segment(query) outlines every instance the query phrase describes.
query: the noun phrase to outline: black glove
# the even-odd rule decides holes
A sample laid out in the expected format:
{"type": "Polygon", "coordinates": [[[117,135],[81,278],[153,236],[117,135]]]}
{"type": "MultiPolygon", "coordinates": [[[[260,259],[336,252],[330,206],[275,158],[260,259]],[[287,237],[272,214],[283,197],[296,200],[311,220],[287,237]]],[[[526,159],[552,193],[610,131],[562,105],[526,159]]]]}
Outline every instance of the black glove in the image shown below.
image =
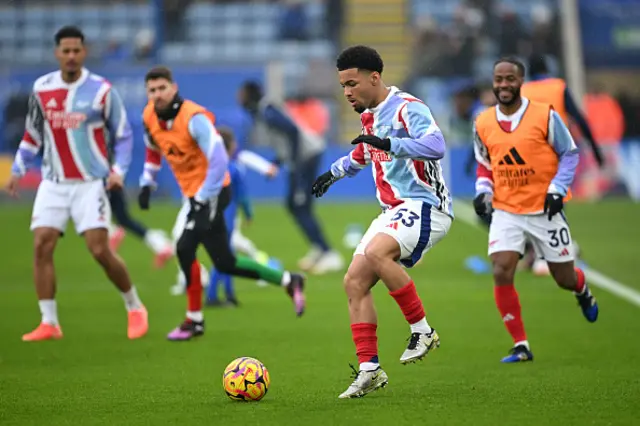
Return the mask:
{"type": "Polygon", "coordinates": [[[333,172],[329,171],[316,178],[316,179],[312,186],[311,193],[317,198],[322,197],[327,191],[330,186],[338,180],[332,173],[333,172]]]}
{"type": "Polygon", "coordinates": [[[481,193],[474,198],[473,203],[474,209],[477,215],[481,217],[491,214],[493,209],[492,206],[492,194],[488,193],[481,193]]]}
{"type": "Polygon", "coordinates": [[[391,143],[389,138],[382,139],[373,135],[360,135],[354,139],[351,143],[352,145],[356,145],[360,143],[365,143],[375,147],[384,151],[391,151],[391,143]]]}
{"type": "Polygon", "coordinates": [[[138,197],[138,201],[139,207],[143,210],[148,210],[150,206],[150,202],[151,188],[150,186],[143,186],[140,192],[138,197]]]}
{"type": "Polygon", "coordinates": [[[563,196],[559,194],[555,193],[548,193],[546,196],[544,206],[544,213],[548,215],[549,222],[554,215],[560,213],[563,209],[563,196]]]}
{"type": "Polygon", "coordinates": [[[207,201],[203,202],[197,202],[194,197],[189,199],[191,209],[189,213],[189,219],[194,221],[194,229],[198,231],[205,231],[211,228],[211,227],[215,213],[215,209],[212,210],[211,202],[207,201]]]}

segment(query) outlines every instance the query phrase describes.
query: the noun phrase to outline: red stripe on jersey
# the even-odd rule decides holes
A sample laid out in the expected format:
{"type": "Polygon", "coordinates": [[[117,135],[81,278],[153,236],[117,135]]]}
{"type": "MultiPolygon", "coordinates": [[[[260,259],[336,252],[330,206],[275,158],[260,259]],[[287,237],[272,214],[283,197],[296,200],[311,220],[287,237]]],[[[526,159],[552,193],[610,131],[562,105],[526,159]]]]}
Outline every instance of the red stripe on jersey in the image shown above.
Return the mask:
{"type": "Polygon", "coordinates": [[[402,203],[402,201],[397,199],[394,194],[390,184],[384,179],[384,175],[383,166],[379,161],[375,161],[373,165],[375,168],[376,173],[375,180],[376,186],[379,192],[380,201],[386,205],[393,207],[398,205],[402,203]]]}
{"type": "Polygon", "coordinates": [[[105,105],[107,97],[111,89],[111,86],[109,86],[109,87],[105,92],[100,101],[100,105],[103,106],[105,105]]]}
{"type": "Polygon", "coordinates": [[[367,112],[365,112],[361,114],[361,121],[363,129],[363,134],[368,135],[373,135],[374,117],[373,113],[367,112]]]}
{"type": "Polygon", "coordinates": [[[28,131],[25,131],[23,136],[22,141],[26,142],[32,145],[37,148],[39,148],[39,145],[31,135],[28,131]]]}
{"type": "Polygon", "coordinates": [[[420,181],[431,187],[432,186],[428,180],[427,179],[425,171],[425,163],[422,161],[417,160],[413,160],[413,165],[416,171],[418,177],[420,181]]]}
{"type": "Polygon", "coordinates": [[[151,149],[147,147],[146,149],[145,156],[145,164],[151,164],[155,166],[160,166],[161,164],[161,153],[158,151],[151,149]]]}
{"type": "Polygon", "coordinates": [[[403,99],[409,102],[418,102],[423,104],[425,103],[421,100],[417,98],[409,96],[399,96],[403,99]]]}
{"type": "Polygon", "coordinates": [[[93,130],[93,136],[101,153],[106,160],[108,160],[108,156],[106,142],[104,134],[104,129],[102,128],[97,128],[93,130]]]}
{"type": "MultiPolygon", "coordinates": [[[[372,158],[373,166],[376,172],[375,179],[375,183],[379,193],[380,201],[386,205],[393,207],[402,203],[402,201],[396,199],[390,184],[384,179],[383,165],[378,161],[372,158]]],[[[363,128],[363,133],[369,135],[373,135],[374,119],[373,113],[367,112],[361,114],[361,120],[363,128]]],[[[364,154],[364,147],[362,147],[362,151],[364,154]]],[[[360,147],[362,143],[357,146],[360,147]]]]}
{"type": "Polygon", "coordinates": [[[360,144],[356,145],[351,154],[351,158],[359,164],[364,166],[365,165],[366,165],[364,144],[360,143],[360,144]]]}
{"type": "Polygon", "coordinates": [[[398,118],[401,123],[408,134],[409,132],[408,126],[403,117],[402,114],[403,109],[405,109],[407,104],[404,104],[400,109],[398,113],[398,118]]]}
{"type": "Polygon", "coordinates": [[[487,178],[493,181],[493,178],[492,171],[483,165],[479,163],[476,172],[477,178],[487,178]]]}
{"type": "Polygon", "coordinates": [[[66,130],[63,125],[64,119],[56,117],[63,117],[65,110],[65,105],[68,91],[65,89],[57,89],[55,90],[38,92],[41,104],[44,110],[46,118],[53,135],[53,141],[62,165],[64,177],[68,179],[82,179],[83,177],[75,162],[70,146],[66,130]]]}

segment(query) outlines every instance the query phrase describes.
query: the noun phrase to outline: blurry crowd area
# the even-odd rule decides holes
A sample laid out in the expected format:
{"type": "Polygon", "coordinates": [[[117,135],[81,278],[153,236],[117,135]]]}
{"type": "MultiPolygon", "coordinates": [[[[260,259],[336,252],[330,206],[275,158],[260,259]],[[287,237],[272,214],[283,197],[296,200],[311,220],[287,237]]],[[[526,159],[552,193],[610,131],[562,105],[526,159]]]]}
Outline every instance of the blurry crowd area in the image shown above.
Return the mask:
{"type": "MultiPolygon", "coordinates": [[[[340,135],[340,91],[335,78],[335,56],[345,44],[345,12],[354,0],[118,0],[108,2],[94,0],[0,0],[0,67],[15,69],[36,67],[52,69],[56,66],[52,51],[52,35],[62,25],[77,24],[86,33],[89,50],[88,67],[146,65],[162,62],[169,65],[216,66],[261,66],[277,60],[282,64],[285,98],[290,111],[297,120],[335,143],[348,144],[340,135]]],[[[524,60],[533,55],[545,56],[552,75],[564,77],[560,14],[557,2],[552,0],[407,0],[407,29],[410,41],[409,70],[403,81],[388,81],[426,100],[447,137],[450,146],[470,146],[472,121],[477,111],[495,102],[491,88],[492,65],[499,56],[514,55],[524,60]]],[[[616,77],[587,72],[587,95],[580,101],[598,142],[617,145],[623,139],[640,140],[640,94],[616,77]]],[[[20,140],[25,112],[27,92],[21,87],[5,89],[1,124],[4,151],[12,151],[20,140]]]]}

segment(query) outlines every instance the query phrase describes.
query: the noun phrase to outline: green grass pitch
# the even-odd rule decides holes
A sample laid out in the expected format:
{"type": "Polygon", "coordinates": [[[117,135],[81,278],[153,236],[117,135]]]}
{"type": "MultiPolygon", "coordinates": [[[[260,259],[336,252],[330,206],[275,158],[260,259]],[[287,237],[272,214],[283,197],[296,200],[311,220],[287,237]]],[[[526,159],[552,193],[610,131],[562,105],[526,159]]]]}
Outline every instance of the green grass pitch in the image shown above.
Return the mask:
{"type": "MultiPolygon", "coordinates": [[[[640,422],[640,308],[594,287],[601,309],[597,324],[586,323],[572,295],[556,288],[549,278],[536,278],[522,272],[516,277],[525,323],[536,359],[532,364],[500,365],[511,343],[494,305],[490,275],[474,275],[462,267],[466,256],[486,254],[487,234],[458,220],[447,237],[411,273],[417,285],[431,323],[441,334],[442,345],[421,363],[402,367],[398,360],[409,332],[399,309],[381,285],[374,290],[380,320],[379,331],[380,359],[390,378],[389,387],[358,400],[338,400],[336,396],[350,384],[349,363],[356,363],[340,273],[308,279],[308,312],[302,319],[295,318],[292,305],[280,288],[261,288],[248,281],[235,280],[241,309],[206,311],[207,334],[195,342],[176,343],[165,341],[166,333],[183,319],[185,299],[168,295],[177,273],[173,263],[160,272],[151,268],[152,256],[140,242],[129,236],[120,249],[150,314],[150,332],[138,342],[126,339],[126,317],[122,300],[84,250],[83,243],[70,229],[56,251],[59,312],[65,338],[56,342],[22,343],[20,337],[38,324],[39,316],[31,278],[31,236],[28,230],[30,206],[3,205],[0,211],[0,425],[189,425],[193,424],[318,425],[446,425],[453,424],[476,425],[631,425],[640,422]],[[221,390],[223,368],[237,356],[254,356],[266,364],[273,382],[265,399],[258,403],[232,403],[221,390]]],[[[640,206],[625,202],[608,202],[595,205],[570,204],[568,213],[574,237],[579,241],[589,265],[639,290],[638,278],[640,206]]],[[[263,249],[281,259],[291,269],[306,247],[281,205],[257,205],[255,222],[244,232],[263,249]]],[[[366,226],[378,210],[374,204],[323,204],[318,208],[330,238],[339,248],[345,227],[352,222],[366,226]]],[[[178,207],[166,204],[136,215],[154,227],[170,229],[178,207]]],[[[348,258],[350,250],[340,248],[348,258]]]]}

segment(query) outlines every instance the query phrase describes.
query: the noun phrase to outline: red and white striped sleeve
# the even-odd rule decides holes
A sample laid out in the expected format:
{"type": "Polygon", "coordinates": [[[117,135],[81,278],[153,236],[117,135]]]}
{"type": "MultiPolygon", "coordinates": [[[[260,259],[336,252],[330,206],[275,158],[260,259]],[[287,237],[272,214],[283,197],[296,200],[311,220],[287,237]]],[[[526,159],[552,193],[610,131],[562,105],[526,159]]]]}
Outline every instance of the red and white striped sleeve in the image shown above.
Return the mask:
{"type": "Polygon", "coordinates": [[[489,154],[486,146],[479,136],[474,125],[473,131],[474,137],[474,152],[476,160],[478,164],[476,174],[476,194],[485,193],[493,193],[494,184],[489,154]]]}
{"type": "Polygon", "coordinates": [[[30,96],[28,106],[28,111],[25,123],[25,131],[16,153],[12,167],[12,175],[18,176],[22,176],[34,165],[36,157],[42,146],[42,126],[44,119],[36,94],[35,93],[30,96]]]}
{"type": "Polygon", "coordinates": [[[140,187],[149,186],[155,188],[157,184],[156,178],[158,173],[161,168],[162,160],[162,153],[145,128],[144,140],[145,144],[145,160],[143,173],[140,179],[140,187]]]}

